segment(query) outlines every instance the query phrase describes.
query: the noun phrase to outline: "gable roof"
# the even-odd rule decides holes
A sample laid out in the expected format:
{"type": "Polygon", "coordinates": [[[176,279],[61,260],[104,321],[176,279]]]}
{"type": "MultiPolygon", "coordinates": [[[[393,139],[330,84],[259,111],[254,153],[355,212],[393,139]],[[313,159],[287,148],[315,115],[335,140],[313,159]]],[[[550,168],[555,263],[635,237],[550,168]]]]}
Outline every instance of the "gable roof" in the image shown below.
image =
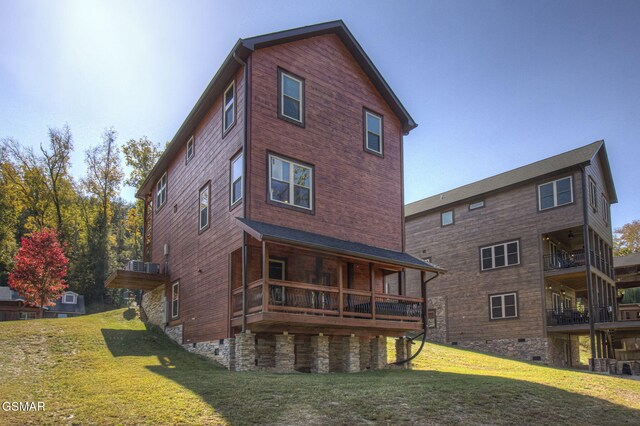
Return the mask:
{"type": "Polygon", "coordinates": [[[617,199],[603,139],[590,144],[490,177],[405,205],[405,216],[408,217],[423,213],[452,204],[472,199],[481,195],[533,180],[550,174],[557,173],[583,165],[588,165],[596,155],[600,155],[604,173],[612,204],[617,202],[617,199]]]}
{"type": "Polygon", "coordinates": [[[326,251],[337,254],[341,254],[415,269],[442,273],[447,272],[443,269],[405,253],[381,248],[322,235],[243,218],[236,218],[241,228],[257,239],[296,245],[302,247],[326,251]]]}
{"type": "Polygon", "coordinates": [[[64,294],[71,293],[77,295],[77,303],[73,304],[64,303],[64,295],[59,299],[56,302],[55,306],[49,307],[48,310],[49,312],[58,313],[66,313],[81,314],[85,314],[85,309],[84,296],[76,293],[71,292],[67,292],[64,294]]]}
{"type": "Polygon", "coordinates": [[[165,169],[173,158],[187,141],[210,107],[226,88],[231,78],[241,66],[241,62],[247,59],[254,50],[327,34],[336,34],[345,45],[379,92],[400,120],[405,135],[418,126],[342,20],[327,22],[238,40],[178,130],[150,173],[136,193],[137,198],[144,198],[144,194],[150,192],[154,182],[165,169]]]}

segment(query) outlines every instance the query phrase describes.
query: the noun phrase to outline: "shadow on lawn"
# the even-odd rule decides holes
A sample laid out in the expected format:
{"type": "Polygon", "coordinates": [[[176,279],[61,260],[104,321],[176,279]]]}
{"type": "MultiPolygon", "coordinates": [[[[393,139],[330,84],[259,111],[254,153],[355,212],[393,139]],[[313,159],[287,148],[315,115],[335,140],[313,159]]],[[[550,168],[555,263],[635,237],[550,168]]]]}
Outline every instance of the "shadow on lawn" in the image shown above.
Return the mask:
{"type": "Polygon", "coordinates": [[[156,330],[136,330],[102,329],[105,342],[114,357],[133,356],[155,356],[161,364],[146,366],[149,371],[166,378],[193,392],[231,423],[342,424],[367,421],[390,423],[408,423],[421,422],[446,424],[473,423],[508,424],[520,422],[546,424],[559,422],[566,423],[617,423],[640,424],[640,410],[635,410],[600,399],[569,392],[549,386],[523,381],[498,377],[425,371],[387,370],[354,374],[308,374],[236,373],[217,367],[205,358],[189,353],[156,330]]]}

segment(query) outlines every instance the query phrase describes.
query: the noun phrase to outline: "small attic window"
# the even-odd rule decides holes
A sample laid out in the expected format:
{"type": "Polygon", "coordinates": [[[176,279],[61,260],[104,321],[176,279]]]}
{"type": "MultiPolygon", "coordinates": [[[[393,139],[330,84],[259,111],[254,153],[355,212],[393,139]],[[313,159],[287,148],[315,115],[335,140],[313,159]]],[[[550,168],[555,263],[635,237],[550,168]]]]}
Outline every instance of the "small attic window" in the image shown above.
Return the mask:
{"type": "Polygon", "coordinates": [[[77,295],[73,293],[65,293],[63,297],[63,303],[68,304],[76,304],[77,302],[77,295]]]}

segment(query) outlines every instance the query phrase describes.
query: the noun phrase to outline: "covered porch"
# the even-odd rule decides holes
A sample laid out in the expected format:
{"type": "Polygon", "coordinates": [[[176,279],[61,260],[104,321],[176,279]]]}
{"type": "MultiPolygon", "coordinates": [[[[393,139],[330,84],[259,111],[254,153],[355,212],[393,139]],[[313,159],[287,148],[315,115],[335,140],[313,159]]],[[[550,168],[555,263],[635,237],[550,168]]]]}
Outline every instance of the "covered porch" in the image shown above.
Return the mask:
{"type": "Polygon", "coordinates": [[[238,332],[245,326],[255,332],[285,332],[311,334],[322,332],[334,335],[375,335],[400,336],[409,331],[423,329],[424,307],[424,295],[414,297],[406,295],[405,270],[410,269],[424,273],[429,272],[442,273],[442,270],[403,253],[358,244],[276,226],[240,219],[239,223],[246,232],[245,242],[246,299],[243,299],[242,250],[238,248],[231,256],[231,327],[238,332]]]}

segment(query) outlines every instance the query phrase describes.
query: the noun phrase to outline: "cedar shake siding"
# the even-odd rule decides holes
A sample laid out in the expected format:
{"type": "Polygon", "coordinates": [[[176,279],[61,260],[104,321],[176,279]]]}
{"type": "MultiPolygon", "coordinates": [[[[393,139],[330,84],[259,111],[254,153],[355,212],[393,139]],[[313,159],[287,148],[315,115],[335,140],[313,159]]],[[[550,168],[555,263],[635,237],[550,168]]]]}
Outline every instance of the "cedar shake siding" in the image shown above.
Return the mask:
{"type": "Polygon", "coordinates": [[[248,218],[393,250],[402,251],[402,131],[400,122],[337,35],[329,34],[257,50],[251,58],[252,73],[250,163],[248,218]],[[314,169],[314,212],[287,209],[279,205],[267,202],[267,152],[312,165],[314,169]],[[304,79],[304,128],[278,117],[278,67],[304,79]],[[364,151],[363,144],[363,107],[384,115],[383,138],[384,158],[364,151]]]}

